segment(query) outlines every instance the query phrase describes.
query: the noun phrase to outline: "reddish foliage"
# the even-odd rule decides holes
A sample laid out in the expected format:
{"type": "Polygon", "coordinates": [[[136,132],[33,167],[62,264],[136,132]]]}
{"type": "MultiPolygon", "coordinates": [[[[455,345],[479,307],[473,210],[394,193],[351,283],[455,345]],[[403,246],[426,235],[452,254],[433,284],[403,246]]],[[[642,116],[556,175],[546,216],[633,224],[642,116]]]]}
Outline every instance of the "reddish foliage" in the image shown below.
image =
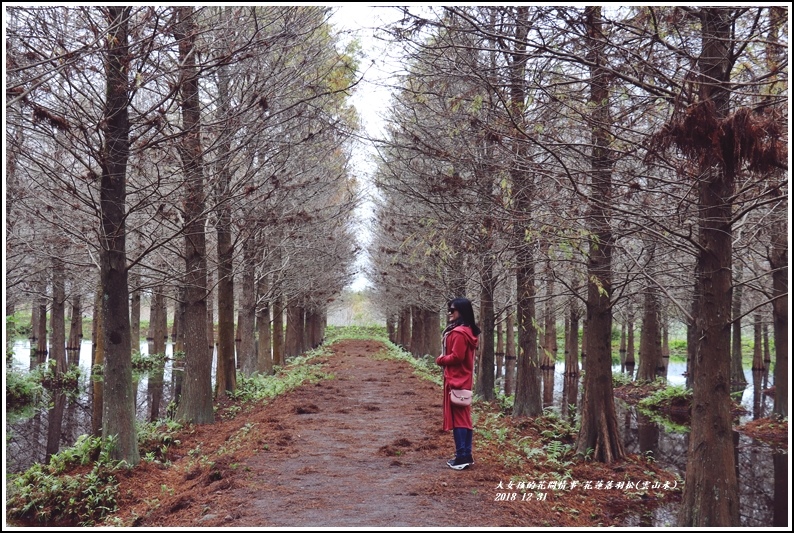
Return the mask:
{"type": "Polygon", "coordinates": [[[737,428],[739,432],[759,441],[764,442],[778,449],[788,449],[788,442],[789,436],[787,420],[779,420],[773,417],[758,418],[737,428]]]}
{"type": "Polygon", "coordinates": [[[778,112],[772,109],[762,108],[752,110],[743,106],[723,119],[718,118],[713,102],[706,100],[688,106],[684,112],[677,115],[664,126],[661,132],[651,137],[651,145],[657,145],[661,152],[675,146],[687,157],[703,166],[719,163],[734,172],[742,165],[746,165],[748,170],[760,173],[765,173],[775,169],[787,169],[787,147],[783,133],[784,122],[778,112]]]}

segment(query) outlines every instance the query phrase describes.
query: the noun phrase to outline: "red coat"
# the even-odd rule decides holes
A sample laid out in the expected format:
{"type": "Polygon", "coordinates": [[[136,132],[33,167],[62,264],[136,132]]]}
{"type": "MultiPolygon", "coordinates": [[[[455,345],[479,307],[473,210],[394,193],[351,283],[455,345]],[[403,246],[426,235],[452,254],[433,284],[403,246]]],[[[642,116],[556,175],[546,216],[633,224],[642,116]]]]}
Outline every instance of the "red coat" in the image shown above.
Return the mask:
{"type": "Polygon", "coordinates": [[[443,408],[443,431],[451,430],[456,427],[472,429],[471,406],[462,407],[451,404],[448,393],[452,389],[473,389],[474,358],[478,342],[477,338],[468,326],[457,326],[447,334],[444,344],[444,353],[436,359],[436,364],[444,367],[443,408]]]}

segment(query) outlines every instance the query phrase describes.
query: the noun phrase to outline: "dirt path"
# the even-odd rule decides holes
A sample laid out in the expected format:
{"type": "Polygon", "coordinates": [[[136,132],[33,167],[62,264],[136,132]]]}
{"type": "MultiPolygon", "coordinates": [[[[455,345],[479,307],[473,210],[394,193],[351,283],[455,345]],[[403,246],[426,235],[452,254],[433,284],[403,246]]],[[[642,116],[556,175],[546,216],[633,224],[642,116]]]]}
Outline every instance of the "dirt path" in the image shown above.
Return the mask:
{"type": "Polygon", "coordinates": [[[478,457],[475,435],[475,466],[460,472],[449,469],[444,462],[454,454],[451,433],[441,431],[441,394],[438,386],[414,376],[412,367],[405,362],[371,358],[382,346],[374,341],[344,341],[333,345],[335,355],[328,357],[323,369],[336,378],[304,385],[251,412],[239,414],[235,419],[197,428],[195,442],[185,445],[210,450],[217,444],[234,451],[202,466],[196,466],[178,476],[179,468],[170,468],[170,479],[153,479],[141,491],[157,492],[157,482],[161,488],[154,511],[138,509],[137,526],[312,527],[524,526],[528,523],[508,507],[494,501],[497,484],[503,480],[478,457]],[[234,440],[244,430],[252,446],[235,449],[234,440]]]}

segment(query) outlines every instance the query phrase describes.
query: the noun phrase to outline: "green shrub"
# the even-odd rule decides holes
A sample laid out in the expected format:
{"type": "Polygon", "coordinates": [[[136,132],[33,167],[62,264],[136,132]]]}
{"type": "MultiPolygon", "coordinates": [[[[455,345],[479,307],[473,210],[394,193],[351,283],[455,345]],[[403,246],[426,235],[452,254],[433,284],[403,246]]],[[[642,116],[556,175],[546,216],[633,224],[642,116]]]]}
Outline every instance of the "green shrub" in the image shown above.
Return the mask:
{"type": "Polygon", "coordinates": [[[235,399],[244,402],[267,400],[293,389],[306,382],[314,382],[331,377],[322,372],[319,364],[311,364],[312,359],[327,353],[323,347],[307,352],[304,356],[292,358],[285,367],[276,367],[274,375],[255,373],[250,376],[238,374],[236,390],[230,395],[235,399]]]}
{"type": "Polygon", "coordinates": [[[41,372],[22,372],[6,367],[6,409],[16,413],[29,407],[35,406],[41,402],[44,396],[44,388],[41,383],[41,372]]]}
{"type": "MultiPolygon", "coordinates": [[[[658,409],[673,403],[685,403],[691,400],[692,396],[692,389],[687,389],[686,387],[678,385],[679,386],[668,386],[658,390],[649,396],[641,400],[638,404],[639,407],[647,409],[658,409]]],[[[663,378],[656,378],[659,380],[663,380],[663,378]]]]}
{"type": "Polygon", "coordinates": [[[151,371],[159,367],[164,367],[167,357],[165,353],[142,355],[135,351],[132,356],[132,368],[133,372],[137,372],[143,374],[151,371]]]}
{"type": "Polygon", "coordinates": [[[145,460],[152,461],[167,462],[167,454],[170,446],[179,444],[180,440],[176,438],[177,434],[185,427],[179,422],[168,418],[152,422],[136,421],[136,432],[140,456],[145,460]]]}
{"type": "Polygon", "coordinates": [[[686,361],[687,357],[687,343],[685,339],[674,339],[670,338],[668,342],[670,357],[670,361],[686,361]]]}
{"type": "MultiPolygon", "coordinates": [[[[676,421],[662,413],[670,413],[674,407],[687,410],[692,398],[692,389],[688,389],[683,386],[668,386],[655,391],[649,396],[639,401],[637,405],[639,411],[647,416],[653,421],[663,427],[669,432],[684,433],[689,431],[689,427],[681,423],[681,421],[676,421]]],[[[655,383],[664,378],[660,378],[655,383]]]]}
{"type": "Polygon", "coordinates": [[[70,399],[76,399],[80,393],[80,382],[83,374],[77,365],[70,365],[65,373],[57,374],[55,370],[55,361],[49,360],[44,364],[38,366],[31,371],[20,371],[6,366],[6,407],[13,420],[29,416],[30,409],[44,404],[48,398],[46,391],[59,390],[65,391],[70,399]]]}
{"type": "Polygon", "coordinates": [[[627,385],[633,383],[633,379],[629,374],[625,373],[621,373],[613,372],[612,377],[613,387],[618,387],[627,385]]]}
{"type": "Polygon", "coordinates": [[[32,331],[30,313],[17,312],[12,315],[6,315],[6,327],[7,339],[12,340],[30,338],[32,331]]]}
{"type": "Polygon", "coordinates": [[[92,525],[117,509],[118,483],[114,474],[124,464],[110,459],[110,452],[115,442],[111,439],[104,441],[100,438],[82,435],[73,446],[53,455],[47,465],[36,463],[23,473],[9,477],[9,495],[7,501],[7,514],[9,518],[32,521],[48,524],[92,525]],[[88,465],[96,457],[89,471],[71,475],[63,474],[67,469],[80,465],[88,465]]]}

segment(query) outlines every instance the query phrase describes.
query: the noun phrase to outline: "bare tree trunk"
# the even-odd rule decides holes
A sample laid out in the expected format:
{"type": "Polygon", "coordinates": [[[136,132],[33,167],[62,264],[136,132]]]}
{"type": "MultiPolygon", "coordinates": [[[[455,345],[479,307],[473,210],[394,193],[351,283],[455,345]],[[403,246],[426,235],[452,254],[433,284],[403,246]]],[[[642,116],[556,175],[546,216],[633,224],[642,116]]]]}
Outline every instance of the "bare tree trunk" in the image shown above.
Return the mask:
{"type": "Polygon", "coordinates": [[[131,290],[130,297],[130,329],[131,349],[133,353],[140,353],[140,337],[141,293],[139,288],[140,282],[140,275],[130,271],[129,280],[131,290]]]}
{"type": "Polygon", "coordinates": [[[588,48],[587,57],[591,65],[590,102],[592,109],[592,192],[590,198],[589,226],[592,233],[588,261],[588,283],[586,331],[587,358],[580,429],[576,445],[577,454],[585,455],[592,448],[594,460],[609,463],[622,460],[625,454],[614,408],[611,361],[611,335],[612,253],[614,241],[610,226],[610,207],[612,196],[612,166],[609,145],[611,120],[609,110],[608,72],[602,67],[604,42],[602,30],[601,7],[587,6],[585,12],[588,48]]]}
{"type": "MultiPolygon", "coordinates": [[[[778,200],[772,208],[772,221],[770,225],[770,241],[767,258],[772,270],[772,323],[775,348],[775,393],[773,413],[776,417],[788,417],[788,369],[789,363],[788,340],[788,304],[789,300],[788,285],[788,240],[790,233],[787,185],[790,178],[790,173],[777,172],[769,177],[778,200]]],[[[788,41],[785,29],[789,11],[785,6],[769,7],[767,13],[769,22],[765,58],[768,71],[777,78],[773,84],[768,85],[768,95],[773,95],[779,92],[779,88],[787,87],[787,71],[783,66],[789,62],[786,45],[788,41]],[[781,33],[785,37],[781,44],[781,33]]],[[[776,513],[776,525],[785,525],[785,506],[780,513],[776,513]]],[[[765,352],[766,368],[771,364],[771,354],[765,352]]],[[[780,462],[777,453],[775,459],[776,470],[780,462]]]]}
{"type": "MultiPolygon", "coordinates": [[[[732,237],[731,224],[735,176],[734,171],[713,158],[703,157],[701,161],[700,178],[698,182],[699,222],[699,243],[695,277],[696,281],[695,297],[698,301],[696,319],[695,352],[692,360],[693,386],[691,425],[684,490],[679,522],[681,527],[735,527],[740,526],[738,492],[730,400],[730,360],[729,356],[732,283],[731,275],[732,255],[732,237]]],[[[729,111],[729,91],[727,85],[731,68],[730,40],[732,29],[731,8],[701,8],[702,52],[698,61],[700,69],[700,105],[713,104],[716,120],[725,118],[729,111]]]]}
{"type": "MultiPolygon", "coordinates": [[[[166,299],[166,289],[163,287],[158,287],[160,294],[159,310],[160,309],[158,324],[155,330],[158,341],[156,345],[158,349],[157,353],[161,353],[165,354],[166,347],[168,342],[168,305],[166,299]]],[[[174,317],[173,321],[177,323],[176,314],[177,304],[175,307],[174,317]]]]}
{"type": "Polygon", "coordinates": [[[630,375],[633,374],[635,365],[635,350],[634,327],[634,317],[633,312],[630,312],[627,322],[627,337],[626,360],[626,370],[630,375]]]}
{"type": "Polygon", "coordinates": [[[410,326],[407,331],[408,338],[407,341],[410,353],[417,358],[421,356],[426,345],[426,340],[424,336],[426,327],[423,321],[424,313],[420,306],[416,305],[410,305],[408,312],[409,322],[410,326]]]}
{"type": "Polygon", "coordinates": [[[397,337],[396,320],[394,316],[391,316],[387,318],[386,324],[388,337],[390,341],[394,344],[398,344],[397,337]]]}
{"type": "Polygon", "coordinates": [[[621,332],[619,352],[620,361],[621,369],[621,373],[624,373],[626,368],[626,340],[627,328],[624,322],[621,326],[621,332]]]}
{"type": "Polygon", "coordinates": [[[574,299],[572,297],[567,320],[566,353],[565,366],[565,376],[576,376],[580,374],[578,358],[579,350],[579,327],[580,311],[575,305],[574,299]]]}
{"type": "Polygon", "coordinates": [[[554,282],[550,275],[550,265],[547,261],[547,271],[549,271],[549,277],[547,281],[547,300],[545,306],[544,340],[543,347],[544,350],[542,367],[554,369],[558,350],[557,345],[556,319],[554,307],[554,300],[553,296],[554,290],[554,282]]]}
{"type": "Polygon", "coordinates": [[[410,351],[411,325],[411,312],[409,307],[405,307],[400,312],[398,328],[398,333],[399,343],[403,349],[408,352],[410,351]]]}
{"type": "Polygon", "coordinates": [[[300,339],[304,326],[304,318],[301,307],[295,302],[292,302],[287,305],[286,314],[287,319],[285,343],[285,357],[289,359],[300,354],[300,339]]]}
{"type": "Polygon", "coordinates": [[[301,303],[299,310],[302,317],[302,320],[300,324],[300,328],[298,340],[298,355],[301,355],[309,349],[310,329],[309,318],[309,312],[305,305],[301,303]]]}
{"type": "MultiPolygon", "coordinates": [[[[154,287],[150,308],[150,355],[156,356],[165,355],[167,335],[167,311],[164,294],[162,287],[154,287]]],[[[160,408],[162,400],[164,383],[164,364],[158,364],[150,371],[147,386],[147,396],[149,403],[149,420],[154,421],[160,419],[160,408]]]]}
{"type": "Polygon", "coordinates": [[[104,375],[103,377],[105,346],[105,337],[103,323],[102,300],[102,287],[101,280],[99,280],[95,291],[92,324],[92,435],[96,437],[102,437],[102,416],[104,408],[104,375]],[[101,372],[95,373],[96,369],[101,372]]]}
{"type": "Polygon", "coordinates": [[[318,309],[306,310],[306,319],[307,339],[306,350],[312,350],[319,346],[322,340],[322,314],[318,309]]]}
{"type": "Polygon", "coordinates": [[[668,370],[670,354],[669,343],[669,318],[662,308],[660,314],[661,320],[662,336],[661,359],[661,367],[657,367],[657,374],[666,378],[668,370]]]}
{"type": "MultiPolygon", "coordinates": [[[[517,223],[513,238],[516,245],[516,262],[518,342],[516,388],[513,416],[539,416],[542,412],[540,368],[538,356],[535,305],[535,269],[532,244],[526,242],[525,224],[517,223]]],[[[517,7],[515,50],[511,58],[510,73],[510,83],[511,113],[516,120],[521,120],[526,94],[525,78],[526,62],[526,40],[529,30],[528,16],[530,9],[526,6],[517,7]]],[[[526,170],[513,165],[510,169],[513,186],[516,191],[515,208],[519,218],[527,221],[531,219],[532,209],[531,201],[533,190],[532,179],[526,170]]],[[[518,140],[512,146],[516,161],[526,161],[526,144],[518,140]]]]}
{"type": "Polygon", "coordinates": [[[564,375],[561,414],[563,418],[573,421],[575,418],[577,410],[579,385],[579,377],[564,375]]]}
{"type": "Polygon", "coordinates": [[[66,299],[65,290],[64,267],[63,260],[54,257],[52,271],[52,282],[53,292],[52,297],[51,326],[52,332],[50,354],[50,359],[55,361],[56,376],[67,371],[66,347],[65,320],[65,301],[66,299]]]}
{"type": "Polygon", "coordinates": [[[258,289],[258,301],[260,302],[257,307],[258,348],[257,353],[257,371],[266,375],[273,375],[273,367],[271,326],[270,309],[269,303],[266,299],[268,291],[268,282],[267,277],[263,276],[259,281],[257,285],[258,289]]]}
{"type": "Polygon", "coordinates": [[[302,354],[313,348],[314,341],[318,328],[318,322],[314,311],[306,307],[301,307],[304,316],[303,327],[303,334],[301,338],[301,349],[299,354],[302,354]]]}
{"type": "Polygon", "coordinates": [[[420,357],[425,346],[425,341],[424,334],[425,330],[424,325],[422,322],[422,310],[417,306],[411,306],[411,338],[410,342],[412,355],[417,358],[420,357]]]}
{"type": "Polygon", "coordinates": [[[535,323],[535,302],[534,267],[530,261],[528,250],[520,255],[517,279],[517,286],[520,291],[517,298],[518,314],[518,351],[516,360],[517,368],[515,401],[513,411],[513,416],[537,416],[542,413],[540,368],[539,367],[537,344],[537,329],[535,323]]]}
{"type": "MultiPolygon", "coordinates": [[[[215,298],[213,286],[214,286],[214,272],[210,272],[208,275],[207,285],[208,289],[207,294],[207,342],[208,352],[211,362],[214,358],[215,352],[215,321],[214,302],[215,298]]],[[[216,395],[218,390],[217,365],[216,367],[216,381],[215,385],[216,395]]]]}
{"type": "Polygon", "coordinates": [[[442,347],[441,344],[441,320],[440,315],[437,309],[431,309],[426,311],[427,318],[426,325],[427,323],[428,352],[432,358],[434,358],[441,354],[442,347]]]}
{"type": "Polygon", "coordinates": [[[46,450],[45,459],[45,463],[49,462],[51,456],[58,453],[61,437],[61,432],[63,423],[65,404],[66,406],[66,394],[60,387],[52,390],[53,400],[53,407],[48,410],[48,428],[46,450]]]}
{"type": "Polygon", "coordinates": [[[769,333],[768,326],[767,322],[763,322],[762,325],[763,347],[763,363],[764,369],[768,371],[770,366],[771,360],[771,355],[769,339],[769,333]]]}
{"type": "Polygon", "coordinates": [[[763,371],[764,369],[762,346],[762,317],[760,313],[754,313],[754,344],[752,370],[755,371],[763,371]]]}
{"type": "Polygon", "coordinates": [[[775,210],[779,220],[775,224],[772,234],[772,242],[769,257],[769,261],[772,268],[772,283],[773,333],[775,348],[775,396],[773,412],[778,417],[787,417],[788,391],[788,368],[789,364],[788,339],[788,305],[787,301],[788,289],[788,246],[784,220],[785,204],[782,202],[775,210]]]}
{"type": "MultiPolygon", "coordinates": [[[[174,359],[172,369],[172,379],[173,399],[175,406],[179,405],[181,399],[185,374],[186,363],[185,350],[185,324],[186,308],[185,295],[186,289],[183,285],[176,289],[176,301],[174,307],[174,315],[172,331],[172,338],[174,359]]],[[[172,418],[176,413],[175,409],[169,413],[172,418]]]]}
{"type": "Polygon", "coordinates": [[[273,359],[275,365],[283,366],[285,364],[284,347],[284,334],[283,311],[283,296],[277,295],[273,303],[273,330],[272,334],[273,344],[273,359]]]}
{"type": "Polygon", "coordinates": [[[504,320],[499,320],[496,325],[496,346],[495,351],[496,373],[496,379],[500,378],[503,374],[504,356],[504,320]]]}
{"type": "Polygon", "coordinates": [[[180,351],[184,357],[184,344],[182,339],[184,335],[179,330],[184,327],[184,287],[183,285],[175,290],[176,295],[176,300],[174,304],[174,318],[171,330],[171,341],[175,347],[175,351],[180,351]]]}
{"type": "Polygon", "coordinates": [[[30,341],[30,350],[29,367],[32,371],[38,363],[39,359],[38,355],[39,343],[40,324],[42,313],[40,312],[41,302],[44,301],[45,311],[44,315],[46,323],[46,299],[41,296],[46,293],[47,283],[42,274],[39,279],[35,280],[33,284],[35,296],[31,305],[31,330],[29,339],[30,341]]]}
{"type": "Polygon", "coordinates": [[[506,323],[507,337],[506,342],[505,365],[504,395],[508,396],[512,395],[514,391],[516,354],[515,341],[515,331],[514,316],[512,308],[507,311],[506,323]]]}
{"type": "Polygon", "coordinates": [[[36,323],[37,329],[33,336],[36,341],[35,351],[31,348],[31,355],[35,354],[35,360],[31,356],[31,369],[38,365],[43,365],[46,361],[49,353],[48,346],[47,317],[47,309],[48,307],[46,293],[47,284],[45,280],[41,285],[41,292],[39,296],[39,303],[34,311],[38,316],[36,323]]]}
{"type": "Polygon", "coordinates": [[[246,376],[250,376],[257,370],[257,362],[255,338],[256,296],[255,276],[253,260],[253,241],[249,239],[243,245],[243,252],[244,256],[241,273],[238,332],[240,341],[238,355],[238,360],[241,372],[246,376]]]}
{"type": "Polygon", "coordinates": [[[569,343],[570,333],[570,313],[566,313],[564,316],[563,332],[564,342],[563,346],[564,348],[564,362],[566,366],[568,363],[570,341],[569,343]]]}
{"type": "Polygon", "coordinates": [[[319,312],[319,317],[320,333],[319,342],[323,342],[328,322],[328,311],[325,307],[319,312]]]}
{"type": "Polygon", "coordinates": [[[176,9],[177,21],[173,32],[178,43],[181,75],[180,93],[181,99],[183,135],[181,139],[180,154],[186,184],[184,199],[185,225],[184,251],[185,257],[185,369],[182,396],[177,408],[176,419],[199,424],[214,422],[211,361],[206,348],[206,312],[207,280],[203,164],[202,156],[200,107],[195,43],[198,31],[192,6],[182,6],[176,9]]]}
{"type": "Polygon", "coordinates": [[[487,252],[483,269],[480,307],[481,315],[481,332],[479,346],[481,351],[479,372],[477,376],[476,390],[486,402],[495,399],[494,354],[494,295],[496,287],[496,280],[493,274],[494,258],[491,254],[487,252]]]}
{"type": "Polygon", "coordinates": [[[116,440],[111,456],[115,459],[124,460],[132,466],[140,461],[135,422],[135,392],[132,379],[128,273],[126,253],[126,170],[129,151],[129,122],[128,118],[130,58],[128,44],[128,24],[131,7],[108,7],[109,22],[106,66],[107,80],[104,122],[105,143],[102,153],[102,169],[100,202],[102,217],[100,260],[101,267],[103,324],[105,348],[104,371],[104,399],[102,423],[102,434],[105,439],[115,436],[116,440]]]}
{"type": "Polygon", "coordinates": [[[637,418],[637,438],[640,452],[644,454],[650,453],[655,457],[658,451],[659,440],[660,432],[658,424],[642,413],[638,413],[637,418]]]}
{"type": "Polygon", "coordinates": [[[54,401],[54,407],[48,411],[48,434],[46,452],[46,459],[58,452],[61,438],[64,410],[66,400],[65,393],[58,379],[67,371],[65,319],[65,303],[66,297],[65,292],[64,265],[62,260],[54,257],[52,271],[52,285],[53,289],[51,318],[52,336],[50,354],[51,360],[55,360],[55,370],[56,384],[52,390],[54,401]]]}
{"type": "Polygon", "coordinates": [[[81,295],[74,293],[71,298],[70,313],[70,330],[69,337],[66,349],[67,351],[67,364],[79,365],[80,352],[83,335],[82,310],[81,305],[81,295]]]}
{"type": "Polygon", "coordinates": [[[542,369],[543,395],[543,408],[550,407],[553,405],[553,397],[554,387],[555,373],[553,368],[542,369]]]}
{"type": "Polygon", "coordinates": [[[242,338],[241,335],[241,329],[243,321],[242,314],[242,305],[238,306],[237,319],[237,323],[235,337],[235,351],[236,355],[235,364],[235,371],[239,370],[242,366],[241,349],[242,338]]]}
{"type": "Polygon", "coordinates": [[[742,355],[741,314],[743,289],[742,288],[742,269],[741,265],[734,265],[734,287],[733,292],[732,315],[733,321],[731,325],[732,329],[731,352],[731,385],[737,387],[744,387],[748,384],[744,374],[742,355]]]}
{"type": "Polygon", "coordinates": [[[326,306],[314,312],[317,318],[318,330],[318,335],[316,341],[315,347],[319,346],[324,342],[325,338],[325,333],[327,325],[327,317],[328,315],[326,306]]]}
{"type": "Polygon", "coordinates": [[[421,357],[427,354],[433,354],[429,349],[430,345],[430,332],[428,322],[429,313],[427,309],[421,308],[417,310],[417,322],[416,327],[420,330],[421,346],[416,357],[421,357]]]}
{"type": "Polygon", "coordinates": [[[403,334],[404,336],[403,327],[403,311],[401,307],[397,312],[397,313],[394,319],[394,323],[395,339],[394,343],[398,346],[403,347],[403,334]]]}
{"type": "MultiPolygon", "coordinates": [[[[236,389],[236,376],[234,314],[234,277],[232,227],[231,201],[229,187],[231,176],[229,165],[232,132],[225,126],[220,134],[219,149],[220,154],[217,166],[217,183],[215,191],[218,221],[216,226],[217,231],[218,279],[217,297],[218,317],[218,354],[216,376],[216,396],[221,397],[236,389]]],[[[218,69],[218,114],[221,120],[228,120],[230,115],[229,72],[225,63],[221,62],[218,69]]]]}
{"type": "MultiPolygon", "coordinates": [[[[12,220],[14,215],[12,206],[16,204],[21,195],[20,182],[17,172],[19,156],[24,144],[25,134],[25,128],[22,124],[12,125],[13,120],[7,120],[6,125],[6,163],[3,202],[5,206],[6,221],[12,220]]],[[[4,295],[7,317],[11,317],[16,311],[17,298],[4,290],[4,295]]],[[[7,104],[6,113],[12,109],[15,115],[21,114],[24,102],[20,100],[12,105],[7,104]]],[[[31,314],[31,336],[35,334],[37,321],[34,305],[31,314]]],[[[34,359],[33,342],[31,338],[30,367],[34,359]]],[[[16,322],[13,327],[16,328],[16,322]]]]}
{"type": "Polygon", "coordinates": [[[588,321],[586,317],[582,321],[581,351],[580,354],[581,366],[582,370],[586,369],[587,358],[588,348],[588,338],[587,334],[588,326],[588,321]]]}
{"type": "Polygon", "coordinates": [[[642,331],[640,341],[640,362],[636,379],[650,382],[655,380],[658,374],[657,370],[661,365],[661,336],[659,316],[659,300],[658,289],[652,284],[646,287],[644,299],[642,331]]]}

